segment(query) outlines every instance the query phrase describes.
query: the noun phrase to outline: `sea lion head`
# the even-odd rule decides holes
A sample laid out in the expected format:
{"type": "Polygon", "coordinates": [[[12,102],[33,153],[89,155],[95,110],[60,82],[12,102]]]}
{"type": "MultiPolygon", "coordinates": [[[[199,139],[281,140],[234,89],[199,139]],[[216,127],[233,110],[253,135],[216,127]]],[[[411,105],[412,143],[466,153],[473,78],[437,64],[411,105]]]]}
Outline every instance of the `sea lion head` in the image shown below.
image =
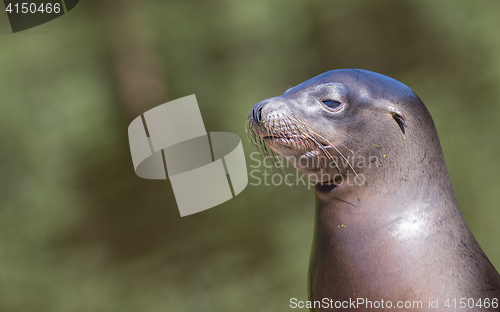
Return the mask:
{"type": "Polygon", "coordinates": [[[247,130],[250,135],[250,139],[265,154],[278,153],[296,168],[302,171],[314,182],[325,184],[337,184],[345,180],[347,174],[353,177],[361,173],[365,174],[368,167],[378,165],[387,154],[394,158],[405,148],[408,132],[417,122],[407,117],[416,115],[431,119],[424,105],[413,91],[401,82],[380,74],[360,69],[343,69],[329,71],[286,90],[282,95],[264,100],[254,105],[248,117],[247,130]]]}

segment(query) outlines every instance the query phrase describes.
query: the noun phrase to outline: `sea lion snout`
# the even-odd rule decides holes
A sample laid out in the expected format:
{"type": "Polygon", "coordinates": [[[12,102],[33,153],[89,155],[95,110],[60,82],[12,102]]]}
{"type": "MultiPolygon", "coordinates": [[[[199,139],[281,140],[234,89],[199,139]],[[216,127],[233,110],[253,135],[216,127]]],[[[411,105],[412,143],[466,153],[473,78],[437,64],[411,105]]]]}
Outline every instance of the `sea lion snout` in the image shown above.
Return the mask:
{"type": "Polygon", "coordinates": [[[283,101],[280,101],[280,97],[274,97],[262,101],[254,105],[251,111],[250,116],[255,124],[259,124],[270,120],[273,121],[285,115],[288,111],[283,101]]]}

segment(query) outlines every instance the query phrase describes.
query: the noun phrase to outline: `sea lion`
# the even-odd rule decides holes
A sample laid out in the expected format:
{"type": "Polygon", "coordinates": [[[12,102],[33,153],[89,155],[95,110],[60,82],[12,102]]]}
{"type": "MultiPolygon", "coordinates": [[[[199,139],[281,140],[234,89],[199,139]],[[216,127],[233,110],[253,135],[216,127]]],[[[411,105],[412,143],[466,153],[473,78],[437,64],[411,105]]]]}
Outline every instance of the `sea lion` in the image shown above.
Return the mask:
{"type": "Polygon", "coordinates": [[[407,311],[455,311],[465,308],[472,311],[499,311],[500,276],[477,243],[460,210],[453,191],[435,126],[428,110],[416,94],[401,82],[380,74],[360,69],[344,69],[327,72],[289,89],[282,95],[259,102],[251,110],[247,125],[251,139],[264,154],[277,152],[315,182],[316,208],[315,226],[309,273],[309,300],[301,305],[315,311],[328,311],[340,308],[356,310],[370,310],[383,311],[402,307],[407,311]]]}

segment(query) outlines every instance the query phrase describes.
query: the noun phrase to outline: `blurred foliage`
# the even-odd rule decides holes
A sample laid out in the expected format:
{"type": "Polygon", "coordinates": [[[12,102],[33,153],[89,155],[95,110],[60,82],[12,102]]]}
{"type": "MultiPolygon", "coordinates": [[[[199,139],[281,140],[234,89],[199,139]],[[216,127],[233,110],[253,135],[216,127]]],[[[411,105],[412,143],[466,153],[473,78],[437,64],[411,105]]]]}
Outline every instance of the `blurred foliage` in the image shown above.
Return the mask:
{"type": "MultiPolygon", "coordinates": [[[[244,122],[253,104],[325,71],[338,68],[362,68],[386,74],[410,86],[425,102],[436,123],[458,201],[471,229],[493,264],[500,270],[500,195],[499,134],[500,130],[500,1],[429,1],[318,1],[277,0],[225,1],[123,1],[119,7],[111,1],[83,1],[68,14],[42,26],[16,34],[11,32],[5,15],[0,18],[0,160],[0,311],[286,311],[291,297],[306,300],[308,259],[312,236],[314,195],[307,187],[249,186],[241,195],[215,208],[180,219],[169,182],[143,180],[134,175],[127,140],[127,124],[140,113],[166,101],[196,93],[207,131],[230,131],[245,137],[244,122]]],[[[244,142],[247,156],[254,150],[244,142]]]]}

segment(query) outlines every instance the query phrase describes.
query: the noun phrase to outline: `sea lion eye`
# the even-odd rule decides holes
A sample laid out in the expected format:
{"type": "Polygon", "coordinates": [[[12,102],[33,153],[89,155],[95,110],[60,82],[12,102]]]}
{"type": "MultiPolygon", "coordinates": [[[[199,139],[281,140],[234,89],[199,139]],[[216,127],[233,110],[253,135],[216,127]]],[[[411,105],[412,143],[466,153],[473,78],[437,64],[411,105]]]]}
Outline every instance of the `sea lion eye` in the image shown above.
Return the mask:
{"type": "Polygon", "coordinates": [[[339,101],[331,100],[324,100],[322,101],[321,101],[324,105],[332,109],[335,109],[341,106],[342,105],[339,101]]]}

